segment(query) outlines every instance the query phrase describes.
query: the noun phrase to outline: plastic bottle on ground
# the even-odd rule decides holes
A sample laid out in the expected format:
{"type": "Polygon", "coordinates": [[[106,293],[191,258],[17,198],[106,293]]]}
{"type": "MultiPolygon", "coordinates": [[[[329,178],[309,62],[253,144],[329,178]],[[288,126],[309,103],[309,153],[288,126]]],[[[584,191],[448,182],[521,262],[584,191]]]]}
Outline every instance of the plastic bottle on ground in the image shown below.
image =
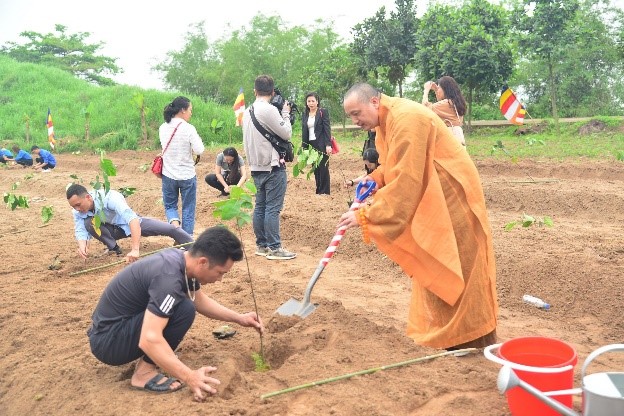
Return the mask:
{"type": "Polygon", "coordinates": [[[524,302],[534,306],[541,309],[548,310],[550,309],[550,304],[536,297],[529,295],[525,295],[524,294],[523,299],[524,302]]]}

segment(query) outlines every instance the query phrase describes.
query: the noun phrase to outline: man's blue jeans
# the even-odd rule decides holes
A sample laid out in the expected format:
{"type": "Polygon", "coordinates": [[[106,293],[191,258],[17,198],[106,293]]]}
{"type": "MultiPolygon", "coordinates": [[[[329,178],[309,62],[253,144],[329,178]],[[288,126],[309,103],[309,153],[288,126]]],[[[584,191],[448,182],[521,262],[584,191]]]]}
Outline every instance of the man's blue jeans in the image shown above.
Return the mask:
{"type": "Polygon", "coordinates": [[[281,169],[270,172],[252,172],[252,177],[257,190],[256,197],[256,203],[253,215],[253,226],[256,239],[256,245],[260,247],[268,247],[273,250],[281,247],[280,228],[280,213],[283,207],[287,184],[287,177],[285,169],[281,169]]]}
{"type": "Polygon", "coordinates": [[[175,221],[179,221],[183,230],[192,236],[194,231],[196,204],[196,195],[197,181],[196,177],[185,180],[175,180],[162,175],[162,188],[163,202],[168,223],[175,221]],[[182,204],[182,219],[180,220],[178,209],[178,197],[181,196],[182,204]]]}

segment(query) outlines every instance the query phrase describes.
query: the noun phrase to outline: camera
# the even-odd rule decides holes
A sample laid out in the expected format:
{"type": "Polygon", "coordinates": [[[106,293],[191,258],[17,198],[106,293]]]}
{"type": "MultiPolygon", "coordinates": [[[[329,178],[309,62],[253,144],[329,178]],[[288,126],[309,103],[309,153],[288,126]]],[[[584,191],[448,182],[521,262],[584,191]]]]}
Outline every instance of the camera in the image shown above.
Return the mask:
{"type": "Polygon", "coordinates": [[[291,109],[290,112],[290,124],[294,126],[295,118],[295,113],[299,113],[299,110],[295,103],[293,102],[286,101],[282,95],[280,90],[278,88],[274,88],[275,93],[271,99],[270,104],[274,105],[278,110],[281,113],[284,106],[287,102],[289,104],[291,109]]]}

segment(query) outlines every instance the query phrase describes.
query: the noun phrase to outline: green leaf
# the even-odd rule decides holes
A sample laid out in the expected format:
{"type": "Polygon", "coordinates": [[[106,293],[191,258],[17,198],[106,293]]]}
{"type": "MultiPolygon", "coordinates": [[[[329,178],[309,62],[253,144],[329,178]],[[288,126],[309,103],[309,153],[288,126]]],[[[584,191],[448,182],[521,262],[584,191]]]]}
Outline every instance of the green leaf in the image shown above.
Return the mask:
{"type": "Polygon", "coordinates": [[[504,228],[507,231],[511,231],[517,224],[517,222],[513,221],[514,222],[507,223],[504,228]]]}
{"type": "Polygon", "coordinates": [[[119,188],[119,192],[125,197],[127,197],[134,194],[136,190],[136,188],[132,187],[121,187],[123,188],[119,188]]]}
{"type": "Polygon", "coordinates": [[[28,199],[24,196],[19,196],[18,199],[18,203],[19,207],[24,208],[28,208],[29,206],[28,199]]]}
{"type": "Polygon", "coordinates": [[[253,195],[255,195],[257,193],[257,189],[254,182],[253,181],[249,181],[245,183],[245,188],[253,195]]]}
{"type": "Polygon", "coordinates": [[[116,176],[116,169],[113,163],[110,159],[106,159],[102,158],[100,162],[100,167],[103,172],[104,172],[105,176],[116,176]]]}
{"type": "Polygon", "coordinates": [[[48,223],[52,218],[54,213],[53,212],[53,206],[43,206],[41,212],[41,217],[44,224],[48,223]]]}
{"type": "Polygon", "coordinates": [[[549,227],[553,227],[554,225],[554,223],[551,217],[547,216],[546,215],[543,219],[544,225],[549,227]]]}

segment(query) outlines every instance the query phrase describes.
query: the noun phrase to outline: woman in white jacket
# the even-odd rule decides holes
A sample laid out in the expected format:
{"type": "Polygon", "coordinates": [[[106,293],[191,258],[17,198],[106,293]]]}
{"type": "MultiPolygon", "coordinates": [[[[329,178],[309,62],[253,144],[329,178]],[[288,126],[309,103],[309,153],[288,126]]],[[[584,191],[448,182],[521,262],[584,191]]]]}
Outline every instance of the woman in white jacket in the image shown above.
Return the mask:
{"type": "Polygon", "coordinates": [[[194,154],[198,156],[204,152],[204,145],[194,126],[189,123],[192,113],[192,104],[188,98],[179,96],[166,106],[163,113],[165,122],[159,127],[159,134],[161,145],[163,149],[162,193],[165,212],[168,222],[181,227],[192,236],[194,231],[196,203],[197,180],[196,176],[194,154]],[[180,196],[182,203],[182,213],[181,220],[178,210],[178,200],[180,196]]]}

